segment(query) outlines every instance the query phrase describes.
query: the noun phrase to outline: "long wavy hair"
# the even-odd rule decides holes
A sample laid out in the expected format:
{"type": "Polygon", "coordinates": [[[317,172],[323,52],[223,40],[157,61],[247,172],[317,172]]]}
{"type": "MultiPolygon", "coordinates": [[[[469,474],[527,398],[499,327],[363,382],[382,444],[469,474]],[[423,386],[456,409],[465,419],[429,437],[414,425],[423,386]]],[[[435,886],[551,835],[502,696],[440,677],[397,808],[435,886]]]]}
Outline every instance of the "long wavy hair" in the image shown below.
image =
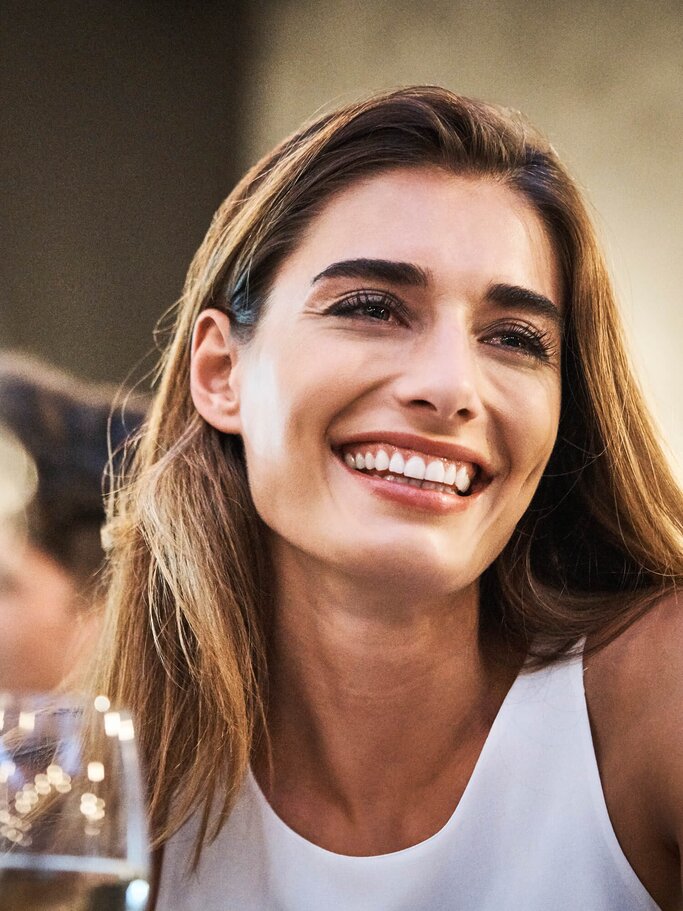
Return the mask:
{"type": "Polygon", "coordinates": [[[227,312],[234,332],[246,344],[254,332],[277,270],[323,205],[355,180],[397,167],[437,166],[451,173],[503,183],[521,194],[539,215],[551,237],[561,266],[567,316],[562,355],[562,406],[557,443],[533,501],[505,548],[481,579],[481,623],[502,642],[531,654],[537,665],[561,659],[586,635],[600,646],[631,622],[683,576],[681,549],[683,504],[628,363],[610,279],[581,195],[551,146],[520,115],[434,87],[412,87],[390,92],[338,109],[303,127],[255,165],[221,205],[190,267],[157,378],[156,397],[129,476],[119,482],[110,503],[109,531],[112,544],[106,652],[100,662],[97,687],[131,708],[140,720],[140,745],[149,774],[149,804],[153,842],[160,846],[197,808],[204,813],[196,853],[226,820],[257,740],[263,733],[268,680],[267,645],[271,601],[268,556],[263,529],[250,496],[241,439],[219,433],[196,414],[189,391],[190,339],[197,316],[207,306],[227,312]]]}

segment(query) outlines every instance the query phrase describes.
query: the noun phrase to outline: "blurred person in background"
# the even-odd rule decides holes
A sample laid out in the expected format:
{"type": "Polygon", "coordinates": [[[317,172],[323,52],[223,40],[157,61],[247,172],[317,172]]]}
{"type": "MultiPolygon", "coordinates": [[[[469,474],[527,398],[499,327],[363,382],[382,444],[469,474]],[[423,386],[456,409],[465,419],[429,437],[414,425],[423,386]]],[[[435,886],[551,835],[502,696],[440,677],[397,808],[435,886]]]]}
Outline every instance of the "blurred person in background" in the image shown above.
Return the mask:
{"type": "Polygon", "coordinates": [[[113,452],[118,449],[131,429],[135,429],[144,416],[138,405],[126,407],[125,420],[114,407],[115,387],[85,383],[34,358],[8,352],[0,353],[0,586],[0,689],[19,691],[47,691],[59,685],[67,673],[76,679],[80,665],[92,652],[99,627],[100,590],[98,572],[104,557],[101,534],[104,517],[103,482],[109,455],[109,438],[113,452]]]}

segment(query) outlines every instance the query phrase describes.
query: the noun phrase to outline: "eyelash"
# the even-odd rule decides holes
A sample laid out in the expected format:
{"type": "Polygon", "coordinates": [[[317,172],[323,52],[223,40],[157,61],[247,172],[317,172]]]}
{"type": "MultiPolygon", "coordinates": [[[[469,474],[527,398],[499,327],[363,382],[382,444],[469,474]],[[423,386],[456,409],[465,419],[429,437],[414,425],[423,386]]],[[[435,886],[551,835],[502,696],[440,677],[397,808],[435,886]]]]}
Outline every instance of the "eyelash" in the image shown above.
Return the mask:
{"type": "MultiPolygon", "coordinates": [[[[328,315],[356,317],[378,322],[389,322],[392,317],[402,325],[407,325],[410,321],[409,311],[401,301],[391,295],[381,292],[363,290],[356,292],[334,303],[327,311],[328,315]],[[371,315],[369,311],[373,308],[387,312],[386,318],[371,315]]],[[[548,362],[553,355],[555,347],[548,332],[518,321],[514,321],[501,326],[497,325],[485,331],[485,338],[489,340],[495,339],[512,338],[522,343],[521,347],[502,345],[496,346],[519,352],[521,355],[548,362]]]]}
{"type": "Polygon", "coordinates": [[[512,322],[502,326],[497,326],[492,329],[488,337],[497,339],[512,338],[523,343],[523,347],[501,345],[498,347],[509,348],[513,350],[519,350],[521,354],[541,360],[548,361],[554,355],[555,348],[549,332],[531,326],[525,323],[517,322],[512,322]]]}
{"type": "Polygon", "coordinates": [[[388,322],[392,316],[400,323],[406,325],[409,321],[409,313],[407,309],[398,299],[385,293],[365,290],[356,292],[332,305],[327,311],[330,315],[363,317],[379,322],[388,322]],[[389,316],[385,319],[372,316],[368,311],[372,308],[386,310],[389,316]]]}

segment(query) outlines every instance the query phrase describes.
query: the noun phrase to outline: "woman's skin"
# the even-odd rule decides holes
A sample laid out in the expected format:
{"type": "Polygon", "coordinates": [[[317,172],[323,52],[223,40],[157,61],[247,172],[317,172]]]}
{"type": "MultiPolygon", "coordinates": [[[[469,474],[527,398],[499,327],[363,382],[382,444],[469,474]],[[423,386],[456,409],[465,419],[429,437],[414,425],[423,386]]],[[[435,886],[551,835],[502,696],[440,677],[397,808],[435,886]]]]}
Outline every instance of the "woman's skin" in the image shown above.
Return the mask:
{"type": "Polygon", "coordinates": [[[587,660],[584,681],[594,742],[607,806],[612,824],[623,851],[640,879],[663,911],[680,911],[683,907],[683,871],[681,853],[683,842],[683,663],[681,657],[683,638],[683,606],[680,597],[670,595],[605,649],[587,660]]]}
{"type": "MultiPolygon", "coordinates": [[[[503,649],[484,650],[478,634],[478,578],[503,547],[530,501],[554,446],[559,419],[562,292],[556,255],[541,221],[522,197],[499,182],[461,178],[434,168],[398,169],[357,182],[329,201],[277,275],[255,337],[245,346],[234,341],[226,315],[207,309],[198,320],[193,342],[192,391],[197,410],[218,430],[243,436],[252,499],[270,531],[277,600],[272,646],[269,717],[274,775],[269,779],[265,757],[255,757],[254,771],[277,814],[302,836],[342,854],[367,855],[397,851],[433,835],[452,814],[468,782],[494,718],[524,659],[503,649]],[[380,449],[408,457],[423,453],[425,463],[444,460],[474,478],[469,496],[408,486],[347,466],[346,457],[380,449]]],[[[645,866],[629,855],[637,873],[645,866]]]]}

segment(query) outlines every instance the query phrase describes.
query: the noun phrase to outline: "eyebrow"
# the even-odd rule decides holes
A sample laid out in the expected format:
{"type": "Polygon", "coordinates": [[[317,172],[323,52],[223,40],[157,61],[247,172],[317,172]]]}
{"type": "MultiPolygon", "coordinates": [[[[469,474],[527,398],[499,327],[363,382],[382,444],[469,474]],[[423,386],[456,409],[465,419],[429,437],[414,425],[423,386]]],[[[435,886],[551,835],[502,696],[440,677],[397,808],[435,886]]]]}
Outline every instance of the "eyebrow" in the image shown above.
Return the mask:
{"type": "Polygon", "coordinates": [[[425,288],[429,283],[429,273],[422,268],[412,263],[379,259],[358,258],[333,263],[313,278],[312,285],[324,279],[344,278],[359,279],[373,279],[403,286],[418,287],[425,288]]]}
{"type": "MultiPolygon", "coordinates": [[[[322,280],[339,278],[373,280],[383,281],[402,286],[425,288],[429,285],[431,277],[429,271],[413,263],[380,259],[358,258],[333,263],[315,276],[311,283],[313,285],[322,280]]],[[[561,329],[565,322],[558,306],[545,296],[522,286],[501,283],[497,283],[489,287],[486,298],[491,302],[504,307],[522,309],[533,314],[548,318],[561,329]]]]}
{"type": "Polygon", "coordinates": [[[532,314],[548,318],[561,330],[565,320],[558,306],[546,296],[525,287],[503,283],[497,283],[490,287],[487,294],[488,300],[501,306],[525,310],[532,314]]]}

